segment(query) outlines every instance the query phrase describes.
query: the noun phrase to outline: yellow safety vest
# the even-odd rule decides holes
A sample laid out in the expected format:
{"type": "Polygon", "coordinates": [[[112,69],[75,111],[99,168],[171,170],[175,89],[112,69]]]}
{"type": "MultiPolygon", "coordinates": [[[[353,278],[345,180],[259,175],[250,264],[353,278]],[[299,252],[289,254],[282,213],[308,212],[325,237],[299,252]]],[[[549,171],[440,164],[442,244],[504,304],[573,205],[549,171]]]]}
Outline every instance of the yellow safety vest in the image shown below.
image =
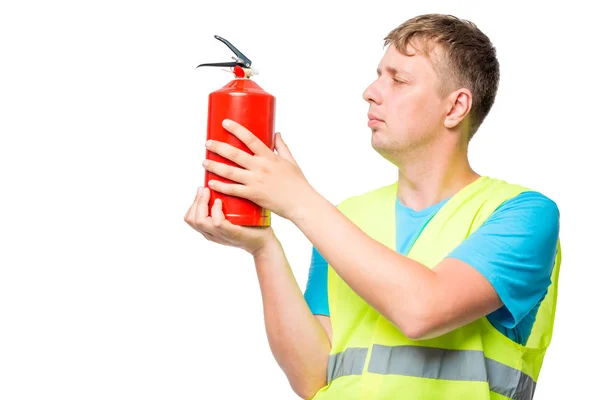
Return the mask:
{"type": "MultiPolygon", "coordinates": [[[[559,243],[550,286],[540,307],[530,336],[525,346],[516,343],[495,329],[485,316],[460,328],[433,339],[415,341],[410,339],[363,300],[328,265],[328,292],[333,335],[327,373],[327,385],[317,392],[313,399],[318,400],[338,399],[349,400],[431,400],[435,399],[458,400],[532,399],[547,347],[550,343],[553,330],[561,255],[559,243]]],[[[490,215],[504,202],[529,189],[500,180],[483,176],[454,195],[433,217],[406,256],[432,268],[487,220],[490,215]]],[[[372,238],[396,251],[395,228],[396,183],[347,199],[338,206],[339,210],[372,238]]]]}

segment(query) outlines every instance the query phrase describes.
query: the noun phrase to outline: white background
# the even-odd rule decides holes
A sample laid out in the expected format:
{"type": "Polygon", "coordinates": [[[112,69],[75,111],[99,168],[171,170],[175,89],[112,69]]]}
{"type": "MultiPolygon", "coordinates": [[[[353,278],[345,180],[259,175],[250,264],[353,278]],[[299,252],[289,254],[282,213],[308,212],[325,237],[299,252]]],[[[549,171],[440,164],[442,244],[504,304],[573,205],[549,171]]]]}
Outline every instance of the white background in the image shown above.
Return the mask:
{"type": "MultiPolygon", "coordinates": [[[[501,83],[495,106],[472,142],[470,158],[477,172],[536,188],[556,201],[561,211],[561,234],[564,252],[555,335],[540,377],[536,399],[591,398],[597,391],[599,348],[592,325],[598,312],[598,209],[596,203],[598,114],[598,24],[587,2],[567,1],[550,7],[547,2],[367,1],[351,7],[349,2],[180,1],[14,2],[0,6],[0,191],[0,399],[121,399],[296,398],[270,352],[263,327],[261,299],[252,260],[244,251],[209,243],[182,220],[204,178],[203,162],[208,94],[226,84],[232,77],[218,68],[195,69],[202,62],[230,61],[231,52],[212,35],[222,35],[247,55],[261,72],[254,80],[277,98],[277,126],[312,185],[332,203],[393,181],[397,171],[371,148],[362,90],[375,78],[385,34],[406,19],[427,12],[449,13],[472,20],[494,41],[501,66],[501,83]]],[[[306,283],[312,245],[292,223],[275,216],[272,223],[303,290],[306,283]]]]}

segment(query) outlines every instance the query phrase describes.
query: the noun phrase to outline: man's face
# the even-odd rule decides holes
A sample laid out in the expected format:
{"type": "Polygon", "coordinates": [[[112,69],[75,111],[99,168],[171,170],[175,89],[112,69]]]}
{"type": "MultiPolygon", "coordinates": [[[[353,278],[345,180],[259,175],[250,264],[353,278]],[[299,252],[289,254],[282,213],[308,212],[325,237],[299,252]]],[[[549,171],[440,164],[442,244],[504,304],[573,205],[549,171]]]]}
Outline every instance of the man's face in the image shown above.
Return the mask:
{"type": "MultiPolygon", "coordinates": [[[[443,102],[438,93],[439,78],[429,59],[423,55],[405,56],[390,45],[383,56],[377,69],[378,78],[364,91],[363,97],[369,104],[369,120],[368,125],[372,131],[372,147],[390,161],[394,162],[408,151],[417,149],[426,146],[436,139],[443,131],[446,112],[443,102]]],[[[409,53],[413,53],[414,49],[409,47],[409,53]]],[[[438,56],[432,53],[432,57],[438,56]]]]}

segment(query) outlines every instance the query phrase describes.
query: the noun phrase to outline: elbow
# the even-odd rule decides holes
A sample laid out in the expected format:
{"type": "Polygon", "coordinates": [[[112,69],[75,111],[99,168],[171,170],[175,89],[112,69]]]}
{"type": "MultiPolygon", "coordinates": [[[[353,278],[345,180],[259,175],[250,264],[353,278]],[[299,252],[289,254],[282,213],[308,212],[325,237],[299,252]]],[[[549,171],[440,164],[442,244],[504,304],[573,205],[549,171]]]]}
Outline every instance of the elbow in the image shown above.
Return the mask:
{"type": "Polygon", "coordinates": [[[320,389],[322,387],[318,387],[314,385],[310,386],[308,385],[297,385],[291,384],[291,387],[294,392],[302,399],[309,400],[307,399],[312,399],[320,389]]]}
{"type": "Polygon", "coordinates": [[[298,390],[293,388],[294,392],[302,399],[305,400],[309,400],[313,398],[316,391],[312,391],[298,390]]]}
{"type": "Polygon", "coordinates": [[[415,323],[409,325],[402,331],[405,336],[411,340],[417,341],[426,339],[431,338],[431,331],[423,324],[419,324],[415,323]]]}
{"type": "Polygon", "coordinates": [[[416,306],[410,312],[406,312],[401,315],[394,316],[392,322],[408,339],[416,341],[430,339],[440,335],[436,333],[437,327],[435,323],[436,319],[434,313],[428,308],[421,306],[416,306]]]}
{"type": "Polygon", "coordinates": [[[300,398],[305,399],[312,399],[320,389],[326,385],[325,379],[313,378],[314,379],[290,380],[289,379],[289,383],[292,389],[300,398]]]}

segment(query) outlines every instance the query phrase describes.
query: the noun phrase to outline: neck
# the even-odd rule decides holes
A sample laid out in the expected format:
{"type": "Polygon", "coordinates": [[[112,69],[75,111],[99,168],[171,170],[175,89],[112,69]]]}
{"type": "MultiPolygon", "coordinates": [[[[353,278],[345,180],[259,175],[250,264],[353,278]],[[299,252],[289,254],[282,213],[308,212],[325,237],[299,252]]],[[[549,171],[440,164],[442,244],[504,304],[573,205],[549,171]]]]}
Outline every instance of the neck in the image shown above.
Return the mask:
{"type": "Polygon", "coordinates": [[[411,153],[410,157],[404,157],[398,164],[398,189],[397,196],[401,203],[414,210],[421,210],[450,197],[480,177],[469,165],[466,145],[464,149],[450,148],[446,151],[441,145],[435,148],[411,153]]]}

